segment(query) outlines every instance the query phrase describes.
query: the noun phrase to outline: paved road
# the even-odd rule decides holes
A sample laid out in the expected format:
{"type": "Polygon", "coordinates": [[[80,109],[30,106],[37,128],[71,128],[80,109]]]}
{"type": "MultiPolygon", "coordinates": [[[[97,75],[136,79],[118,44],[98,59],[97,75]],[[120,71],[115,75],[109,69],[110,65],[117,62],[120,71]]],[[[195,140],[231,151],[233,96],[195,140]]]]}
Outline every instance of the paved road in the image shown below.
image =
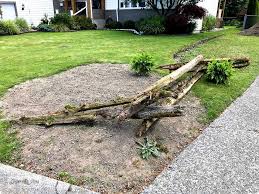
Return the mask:
{"type": "Polygon", "coordinates": [[[142,194],[156,194],[193,193],[259,193],[259,77],[245,93],[238,99],[217,119],[208,127],[198,139],[180,154],[170,167],[159,176],[150,187],[145,190],[142,194]]]}

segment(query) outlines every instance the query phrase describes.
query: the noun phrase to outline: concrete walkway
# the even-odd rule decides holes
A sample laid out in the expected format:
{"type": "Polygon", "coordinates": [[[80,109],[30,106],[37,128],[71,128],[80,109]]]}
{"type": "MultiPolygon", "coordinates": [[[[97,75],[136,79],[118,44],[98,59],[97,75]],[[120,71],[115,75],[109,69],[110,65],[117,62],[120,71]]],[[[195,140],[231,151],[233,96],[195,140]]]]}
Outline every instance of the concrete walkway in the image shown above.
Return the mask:
{"type": "Polygon", "coordinates": [[[6,165],[0,164],[0,194],[70,194],[74,193],[87,194],[94,194],[94,192],[89,191],[85,189],[75,186],[71,185],[70,184],[53,179],[25,171],[12,167],[6,165]]]}
{"type": "Polygon", "coordinates": [[[184,193],[246,193],[259,193],[259,77],[245,93],[238,99],[216,120],[186,149],[180,155],[172,165],[159,176],[150,187],[143,192],[145,194],[154,194],[159,193],[163,194],[184,193]]]}

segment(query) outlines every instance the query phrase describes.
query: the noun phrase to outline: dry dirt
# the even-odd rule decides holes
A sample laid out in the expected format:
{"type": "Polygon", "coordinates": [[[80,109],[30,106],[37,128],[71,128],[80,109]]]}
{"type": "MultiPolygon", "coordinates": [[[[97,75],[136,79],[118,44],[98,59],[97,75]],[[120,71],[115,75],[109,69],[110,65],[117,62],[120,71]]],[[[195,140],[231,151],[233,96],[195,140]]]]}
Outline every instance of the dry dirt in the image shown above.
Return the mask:
{"type": "MultiPolygon", "coordinates": [[[[189,144],[199,135],[204,126],[198,121],[205,112],[198,99],[190,94],[180,103],[187,106],[185,116],[178,118],[167,118],[161,119],[147,135],[150,139],[154,139],[165,148],[168,152],[162,153],[160,157],[147,160],[142,160],[138,154],[136,141],[143,141],[143,138],[135,138],[135,130],[141,121],[135,120],[128,120],[120,124],[110,121],[102,121],[93,126],[77,125],[55,126],[48,128],[37,126],[13,126],[12,130],[17,130],[18,136],[22,142],[22,146],[20,152],[20,158],[16,165],[23,169],[45,175],[50,177],[57,178],[59,173],[63,171],[67,172],[74,178],[70,178],[78,184],[102,193],[138,193],[142,191],[144,187],[151,183],[160,172],[189,144]]],[[[110,64],[93,64],[75,68],[65,72],[46,78],[35,79],[16,86],[8,91],[2,100],[3,107],[6,117],[13,117],[38,115],[59,110],[66,104],[78,104],[96,101],[101,102],[118,97],[134,95],[142,90],[158,79],[160,76],[154,75],[147,77],[138,77],[131,74],[127,65],[118,64],[114,65],[110,64]]]]}

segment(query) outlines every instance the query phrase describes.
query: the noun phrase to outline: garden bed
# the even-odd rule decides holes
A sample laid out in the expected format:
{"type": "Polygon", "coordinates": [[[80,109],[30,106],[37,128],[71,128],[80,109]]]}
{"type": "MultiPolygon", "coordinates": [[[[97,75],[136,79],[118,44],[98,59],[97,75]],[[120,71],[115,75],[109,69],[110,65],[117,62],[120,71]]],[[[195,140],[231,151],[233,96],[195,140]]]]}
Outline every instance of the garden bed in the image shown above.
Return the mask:
{"type": "MultiPolygon", "coordinates": [[[[189,144],[199,135],[204,126],[199,120],[205,111],[197,98],[190,93],[179,104],[186,105],[185,116],[181,117],[161,119],[147,135],[151,139],[156,140],[163,150],[160,157],[144,160],[139,156],[136,141],[142,142],[144,138],[135,138],[135,130],[142,120],[127,120],[121,123],[117,123],[113,121],[99,121],[95,126],[77,125],[71,125],[55,126],[47,128],[39,126],[14,126],[9,130],[16,130],[22,142],[20,153],[20,158],[15,165],[21,168],[51,177],[60,179],[104,193],[111,193],[128,192],[137,193],[153,181],[158,174],[189,144]]],[[[96,102],[104,102],[119,97],[127,97],[135,95],[160,78],[157,74],[147,77],[139,77],[131,74],[127,65],[115,64],[93,64],[75,68],[57,75],[46,78],[35,79],[16,86],[8,91],[3,99],[3,105],[6,118],[17,118],[21,116],[32,116],[44,114],[62,109],[67,104],[79,105],[83,103],[96,102]]]]}

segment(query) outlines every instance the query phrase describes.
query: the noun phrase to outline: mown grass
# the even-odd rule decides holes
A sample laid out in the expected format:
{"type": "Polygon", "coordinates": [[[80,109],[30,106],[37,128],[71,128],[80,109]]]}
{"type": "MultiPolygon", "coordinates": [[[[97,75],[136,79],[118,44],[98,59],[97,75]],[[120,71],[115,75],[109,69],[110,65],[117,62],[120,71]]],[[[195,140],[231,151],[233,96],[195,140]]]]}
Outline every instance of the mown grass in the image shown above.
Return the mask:
{"type": "MultiPolygon", "coordinates": [[[[140,51],[145,51],[153,55],[156,63],[159,64],[172,63],[172,54],[183,47],[215,33],[206,33],[187,36],[169,36],[165,35],[157,36],[137,36],[127,32],[109,31],[79,31],[81,32],[63,33],[34,33],[15,36],[8,36],[0,37],[0,97],[11,87],[19,83],[32,78],[51,75],[82,64],[97,63],[129,63],[134,55],[140,51]]],[[[258,74],[259,70],[257,65],[259,61],[257,53],[259,53],[259,39],[254,37],[245,37],[238,35],[236,30],[230,30],[223,32],[218,32],[227,34],[218,40],[217,39],[195,50],[186,56],[190,59],[198,54],[203,54],[207,57],[225,57],[250,56],[253,62],[251,66],[243,70],[238,70],[232,78],[230,84],[226,86],[209,84],[204,79],[195,86],[193,91],[199,96],[206,107],[208,111],[208,120],[215,118],[221,112],[238,96],[245,90],[258,74]]],[[[0,161],[4,162],[10,160],[12,151],[19,146],[13,134],[8,134],[6,130],[9,125],[0,122],[0,161]]]]}
{"type": "Polygon", "coordinates": [[[233,75],[230,80],[229,84],[225,85],[217,85],[207,82],[205,77],[198,84],[194,86],[193,90],[196,95],[201,99],[206,108],[208,113],[206,118],[207,122],[209,122],[219,116],[219,114],[229,106],[231,102],[241,95],[246,90],[259,74],[259,38],[252,36],[245,36],[239,35],[239,31],[236,29],[231,29],[226,31],[224,36],[216,40],[214,40],[196,49],[190,53],[186,56],[186,60],[190,59],[199,54],[203,54],[206,58],[245,57],[249,57],[251,60],[251,64],[249,67],[242,69],[236,69],[233,75]]]}

